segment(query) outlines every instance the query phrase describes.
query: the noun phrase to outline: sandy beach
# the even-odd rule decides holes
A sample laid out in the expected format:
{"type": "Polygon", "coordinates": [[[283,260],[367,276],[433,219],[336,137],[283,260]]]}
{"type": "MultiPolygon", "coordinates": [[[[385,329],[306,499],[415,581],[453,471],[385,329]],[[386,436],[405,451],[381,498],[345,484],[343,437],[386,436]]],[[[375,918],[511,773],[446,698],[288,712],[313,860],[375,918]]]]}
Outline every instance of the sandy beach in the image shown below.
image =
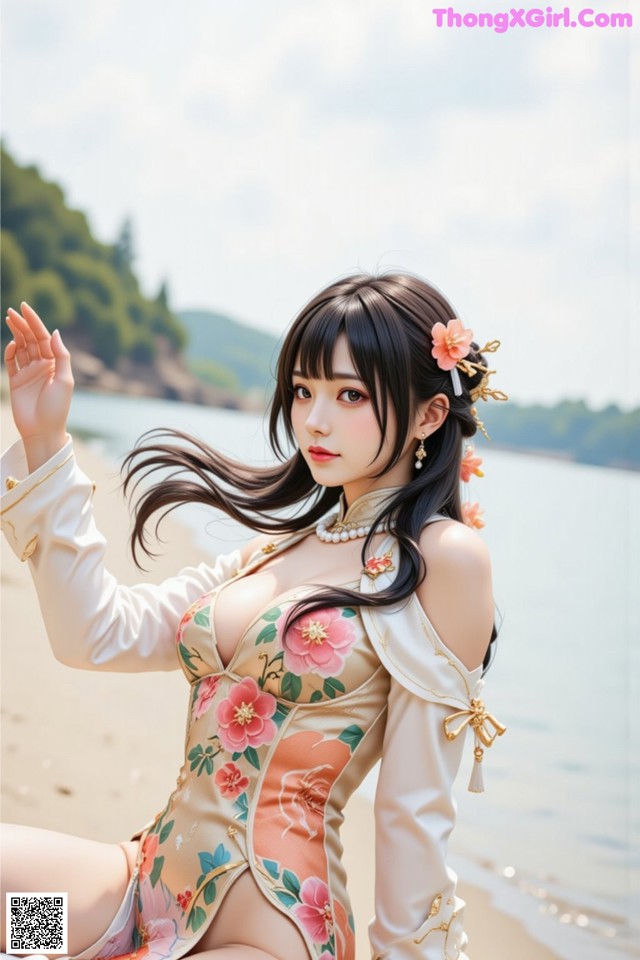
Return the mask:
{"type": "MultiPolygon", "coordinates": [[[[165,802],[181,763],[186,704],[186,685],[181,672],[123,675],[74,670],[57,663],[49,649],[27,563],[20,563],[2,539],[2,712],[2,820],[38,826],[106,841],[124,840],[149,821],[165,802]],[[150,702],[165,704],[162,714],[148,712],[150,702]]],[[[94,501],[97,524],[108,538],[107,565],[122,583],[131,584],[142,580],[159,582],[186,566],[208,559],[175,515],[162,523],[163,554],[144,575],[135,568],[128,551],[129,513],[119,491],[119,473],[84,444],[76,441],[75,447],[79,465],[97,484],[94,501]]],[[[519,923],[494,908],[487,893],[464,882],[461,877],[460,894],[467,901],[466,926],[471,960],[554,960],[555,955],[533,941],[519,923]]],[[[367,924],[373,912],[373,809],[368,800],[356,794],[347,808],[343,837],[358,939],[358,960],[368,959],[367,924]]],[[[7,398],[2,405],[2,449],[16,438],[7,398]]]]}

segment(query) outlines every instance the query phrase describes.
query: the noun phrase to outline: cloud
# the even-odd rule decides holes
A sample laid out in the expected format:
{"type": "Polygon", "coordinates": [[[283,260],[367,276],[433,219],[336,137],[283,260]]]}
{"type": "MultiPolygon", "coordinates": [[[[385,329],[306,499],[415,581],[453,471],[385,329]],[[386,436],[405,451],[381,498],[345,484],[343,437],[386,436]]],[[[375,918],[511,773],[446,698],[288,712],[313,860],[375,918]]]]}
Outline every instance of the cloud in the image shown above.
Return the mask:
{"type": "Polygon", "coordinates": [[[5,125],[10,148],[66,185],[71,201],[88,210],[101,238],[113,238],[125,214],[133,216],[142,278],[150,290],[167,276],[176,306],[207,303],[278,331],[315,290],[346,271],[394,263],[431,276],[489,336],[503,336],[506,371],[523,396],[547,396],[581,388],[599,401],[635,395],[629,370],[599,370],[598,332],[604,316],[628,316],[630,219],[632,157],[638,153],[638,131],[629,129],[632,57],[624,31],[533,31],[501,35],[490,32],[436,30],[430,8],[413,0],[376,0],[357,6],[334,0],[302,4],[281,0],[266,7],[247,0],[231,8],[195,0],[186,7],[110,1],[96,13],[77,0],[61,5],[40,0],[37,10],[53,19],[56,44],[35,45],[28,29],[33,5],[10,4],[5,12],[10,83],[5,83],[5,125]],[[521,357],[538,355],[552,341],[558,362],[544,373],[521,357]],[[583,351],[579,365],[573,360],[578,341],[583,351]]]}

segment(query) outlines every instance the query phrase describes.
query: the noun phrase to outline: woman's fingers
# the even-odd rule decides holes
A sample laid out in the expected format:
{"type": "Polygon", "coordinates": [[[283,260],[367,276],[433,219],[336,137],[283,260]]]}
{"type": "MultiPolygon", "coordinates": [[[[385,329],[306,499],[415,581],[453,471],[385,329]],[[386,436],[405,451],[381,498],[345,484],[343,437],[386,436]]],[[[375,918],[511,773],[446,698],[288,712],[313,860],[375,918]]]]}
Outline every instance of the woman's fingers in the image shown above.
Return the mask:
{"type": "Polygon", "coordinates": [[[24,329],[26,322],[23,317],[12,308],[8,308],[6,320],[14,337],[18,350],[26,350],[26,341],[24,333],[24,329]]]}
{"type": "Polygon", "coordinates": [[[15,376],[18,371],[18,368],[16,360],[16,352],[17,348],[14,339],[6,345],[4,356],[6,369],[9,377],[15,376]]]}
{"type": "MultiPolygon", "coordinates": [[[[14,316],[7,315],[6,321],[12,334],[16,347],[15,357],[20,368],[29,362],[30,357],[27,349],[25,337],[14,316]]],[[[15,310],[11,312],[15,315],[15,310]]]]}
{"type": "Polygon", "coordinates": [[[39,347],[40,355],[48,359],[54,358],[50,343],[51,335],[37,313],[28,303],[23,301],[21,304],[21,310],[39,347]]]}
{"type": "Polygon", "coordinates": [[[71,365],[71,356],[61,337],[60,331],[57,329],[51,339],[51,347],[54,353],[56,371],[55,376],[61,383],[65,380],[73,385],[73,377],[71,365]]]}
{"type": "Polygon", "coordinates": [[[29,359],[30,355],[28,348],[28,342],[32,337],[29,327],[24,317],[12,308],[8,308],[7,321],[10,328],[17,346],[18,362],[21,366],[29,359]]]}
{"type": "Polygon", "coordinates": [[[21,351],[26,350],[28,357],[33,360],[46,359],[53,359],[50,343],[50,336],[39,317],[28,304],[24,303],[21,306],[22,314],[12,308],[8,310],[7,318],[18,347],[18,362],[22,364],[22,359],[21,351]],[[16,337],[16,332],[21,335],[16,337]]]}

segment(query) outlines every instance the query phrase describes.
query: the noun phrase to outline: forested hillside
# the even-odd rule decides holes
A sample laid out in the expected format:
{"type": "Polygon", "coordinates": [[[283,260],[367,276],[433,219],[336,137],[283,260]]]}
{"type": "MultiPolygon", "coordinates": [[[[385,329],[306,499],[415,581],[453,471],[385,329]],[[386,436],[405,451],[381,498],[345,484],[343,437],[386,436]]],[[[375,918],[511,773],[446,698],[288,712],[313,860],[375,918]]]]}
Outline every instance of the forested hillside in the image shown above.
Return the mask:
{"type": "MultiPolygon", "coordinates": [[[[584,401],[567,401],[552,406],[534,405],[520,406],[511,401],[505,404],[492,404],[486,419],[490,435],[495,444],[512,448],[554,454],[585,463],[635,469],[640,469],[640,408],[625,413],[614,403],[598,411],[590,409],[584,401]]],[[[479,412],[481,417],[483,404],[480,404],[479,412]]]]}
{"type": "Polygon", "coordinates": [[[186,353],[190,367],[196,375],[212,384],[245,391],[258,388],[264,391],[272,387],[279,342],[275,336],[241,324],[223,314],[211,311],[186,310],[180,311],[179,316],[188,334],[186,353]]]}
{"type": "MultiPolygon", "coordinates": [[[[2,205],[2,310],[27,299],[52,327],[57,327],[98,357],[110,368],[115,368],[120,358],[127,357],[137,363],[154,363],[161,336],[171,349],[179,351],[187,344],[185,332],[167,304],[166,290],[162,288],[153,300],[143,296],[133,270],[130,225],[125,223],[119,238],[113,245],[103,244],[93,238],[84,213],[67,208],[63,192],[57,184],[45,181],[35,166],[21,167],[2,149],[1,201],[2,205]]],[[[3,325],[1,340],[6,341],[8,332],[3,325]]]]}

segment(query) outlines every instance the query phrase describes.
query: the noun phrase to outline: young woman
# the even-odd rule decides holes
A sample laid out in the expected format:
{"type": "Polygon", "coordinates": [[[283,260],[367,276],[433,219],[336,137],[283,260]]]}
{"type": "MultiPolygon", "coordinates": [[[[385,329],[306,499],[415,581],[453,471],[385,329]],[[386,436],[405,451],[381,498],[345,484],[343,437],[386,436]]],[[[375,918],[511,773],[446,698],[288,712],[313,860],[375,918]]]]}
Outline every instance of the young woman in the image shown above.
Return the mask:
{"type": "Polygon", "coordinates": [[[261,469],[229,460],[197,439],[172,430],[168,445],[152,430],[126,459],[125,491],[155,469],[173,467],[170,478],[145,489],[137,502],[132,547],[145,549],[145,524],[152,514],[192,500],[208,503],[260,532],[256,539],[213,564],[186,569],[158,586],[123,587],[103,568],[104,541],[92,518],[92,484],[77,467],[66,425],[73,386],[69,352],[26,303],[6,317],[13,336],[5,352],[14,418],[22,439],[4,455],[2,526],[15,553],[30,564],[50,642],[58,659],[80,668],[129,671],[182,668],[189,686],[185,761],[165,809],[132,840],[112,846],[25,827],[5,827],[3,891],[69,891],[69,954],[76,958],[201,956],[217,960],[355,960],[354,935],[339,835],[342,808],[368,771],[382,757],[376,800],[376,914],[370,925],[371,953],[382,960],[458,960],[466,944],[454,874],[446,865],[446,845],[455,818],[451,792],[468,726],[474,731],[473,789],[479,789],[482,752],[504,728],[486,712],[479,696],[495,630],[489,557],[480,536],[464,522],[460,495],[463,443],[480,425],[474,404],[480,398],[505,396],[488,388],[489,371],[480,350],[441,293],[414,275],[389,274],[341,279],[314,297],[295,320],[281,351],[269,427],[278,465],[261,469]]]}

